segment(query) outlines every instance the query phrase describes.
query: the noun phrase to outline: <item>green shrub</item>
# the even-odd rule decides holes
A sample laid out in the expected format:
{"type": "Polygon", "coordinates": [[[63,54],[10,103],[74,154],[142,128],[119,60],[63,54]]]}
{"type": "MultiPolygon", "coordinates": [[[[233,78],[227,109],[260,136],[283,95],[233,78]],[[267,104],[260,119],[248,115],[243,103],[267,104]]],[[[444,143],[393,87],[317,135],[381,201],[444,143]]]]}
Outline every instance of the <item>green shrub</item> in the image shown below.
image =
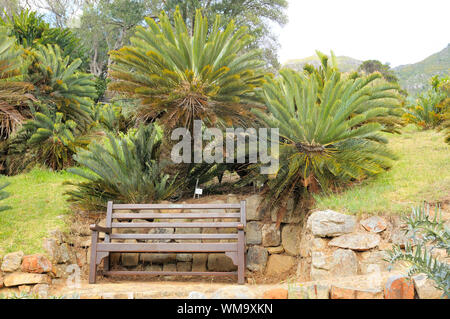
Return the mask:
{"type": "Polygon", "coordinates": [[[136,132],[131,131],[125,137],[116,137],[108,132],[105,143],[92,142],[87,151],[83,150],[76,154],[74,159],[81,167],[71,168],[67,170],[88,180],[74,185],[76,189],[68,193],[71,201],[86,209],[93,210],[103,210],[108,200],[113,200],[119,203],[153,203],[171,198],[177,191],[181,184],[176,177],[165,173],[166,164],[159,161],[161,148],[161,130],[153,125],[140,127],[136,132]]]}
{"type": "Polygon", "coordinates": [[[440,248],[446,250],[446,254],[450,256],[450,229],[446,227],[441,217],[440,208],[435,210],[435,216],[431,219],[429,213],[429,207],[421,207],[413,208],[411,216],[404,218],[407,226],[406,233],[412,235],[415,247],[410,243],[406,244],[405,252],[397,245],[387,252],[389,257],[386,260],[393,264],[397,262],[405,262],[410,265],[409,276],[421,273],[426,274],[429,279],[433,280],[437,289],[442,290],[444,296],[450,299],[450,265],[444,261],[439,260],[433,256],[433,249],[440,248]]]}

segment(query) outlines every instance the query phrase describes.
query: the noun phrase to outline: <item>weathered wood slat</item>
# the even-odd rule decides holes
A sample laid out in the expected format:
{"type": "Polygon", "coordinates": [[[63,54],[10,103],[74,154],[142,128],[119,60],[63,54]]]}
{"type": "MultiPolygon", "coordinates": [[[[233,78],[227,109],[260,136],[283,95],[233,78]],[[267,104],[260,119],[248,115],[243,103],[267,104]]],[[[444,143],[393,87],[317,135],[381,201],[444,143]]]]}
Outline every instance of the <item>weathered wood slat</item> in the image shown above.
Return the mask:
{"type": "Polygon", "coordinates": [[[117,275],[121,276],[140,275],[152,275],[159,276],[157,275],[179,276],[188,276],[195,275],[208,276],[212,275],[219,276],[224,276],[237,275],[237,272],[173,272],[165,271],[167,272],[161,271],[156,272],[146,271],[109,271],[105,272],[102,272],[106,275],[117,275]]]}
{"type": "Polygon", "coordinates": [[[242,223],[238,222],[196,222],[174,223],[159,222],[137,223],[130,223],[112,223],[112,228],[237,228],[242,223]]]}
{"type": "Polygon", "coordinates": [[[113,210],[142,210],[163,209],[239,209],[241,208],[240,204],[113,204],[113,210]]]}
{"type": "Polygon", "coordinates": [[[240,213],[230,213],[226,214],[220,213],[113,213],[112,216],[113,219],[203,219],[226,218],[239,218],[241,217],[240,213]]]}
{"type": "Polygon", "coordinates": [[[236,234],[114,234],[110,235],[110,239],[130,239],[149,240],[170,239],[181,240],[204,239],[237,239],[239,234],[235,233],[236,234]]]}
{"type": "Polygon", "coordinates": [[[97,251],[100,252],[171,252],[226,252],[238,251],[238,243],[193,243],[135,243],[137,244],[129,243],[97,243],[97,251]]]}
{"type": "Polygon", "coordinates": [[[107,204],[106,227],[93,226],[91,250],[91,259],[89,279],[89,283],[95,283],[97,265],[103,260],[105,261],[103,271],[105,275],[169,275],[175,276],[196,275],[218,275],[222,276],[237,275],[239,284],[245,284],[245,243],[246,205],[244,200],[238,204],[115,204],[111,201],[107,204]],[[231,258],[239,270],[235,272],[175,272],[159,271],[155,272],[143,271],[109,271],[109,256],[111,252],[122,253],[181,253],[185,252],[196,253],[209,253],[220,252],[231,258]],[[216,234],[144,234],[124,234],[113,234],[112,229],[125,229],[184,228],[234,228],[237,233],[216,234]],[[231,243],[205,243],[201,242],[193,243],[180,242],[160,243],[139,242],[135,243],[110,243],[111,239],[164,240],[196,240],[211,239],[216,240],[231,239],[236,241],[231,243]],[[113,222],[113,219],[124,220],[141,219],[145,220],[164,219],[175,219],[174,223],[162,222],[113,222]],[[200,222],[196,221],[188,222],[176,221],[180,219],[193,219],[208,220],[217,219],[240,219],[235,222],[220,222],[212,221],[200,222]],[[124,213],[113,212],[119,210],[149,210],[148,212],[124,213]],[[109,232],[106,234],[103,242],[99,242],[98,231],[109,232]],[[170,210],[191,210],[184,213],[175,212],[171,213],[170,210]],[[215,210],[223,210],[219,212],[212,212],[203,213],[202,210],[215,210]],[[238,210],[240,212],[223,212],[227,209],[238,210]],[[169,210],[169,213],[161,213],[161,210],[169,210]]]}

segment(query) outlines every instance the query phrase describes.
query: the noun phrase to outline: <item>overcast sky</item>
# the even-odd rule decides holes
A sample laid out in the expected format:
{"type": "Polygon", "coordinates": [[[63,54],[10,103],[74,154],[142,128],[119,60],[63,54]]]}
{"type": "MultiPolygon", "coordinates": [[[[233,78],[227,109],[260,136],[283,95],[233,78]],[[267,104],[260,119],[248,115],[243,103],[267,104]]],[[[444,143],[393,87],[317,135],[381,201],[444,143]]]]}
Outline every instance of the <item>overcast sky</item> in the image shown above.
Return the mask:
{"type": "Polygon", "coordinates": [[[316,48],[327,54],[332,49],[337,56],[343,55],[362,60],[377,59],[384,63],[389,62],[394,66],[418,62],[446,47],[450,40],[450,0],[289,0],[289,6],[288,10],[289,22],[283,29],[275,28],[275,32],[279,37],[280,45],[280,61],[285,62],[290,59],[297,59],[314,55],[316,48]]]}

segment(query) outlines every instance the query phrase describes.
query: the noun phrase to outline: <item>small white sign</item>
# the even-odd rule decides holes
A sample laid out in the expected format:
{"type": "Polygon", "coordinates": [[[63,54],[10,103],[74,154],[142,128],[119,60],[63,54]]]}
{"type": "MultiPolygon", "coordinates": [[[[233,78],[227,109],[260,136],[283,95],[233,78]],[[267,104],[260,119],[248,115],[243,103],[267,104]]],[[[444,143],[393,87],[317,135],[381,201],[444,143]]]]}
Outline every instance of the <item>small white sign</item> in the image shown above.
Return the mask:
{"type": "Polygon", "coordinates": [[[195,195],[202,195],[203,193],[203,189],[197,188],[195,190],[195,195]]]}

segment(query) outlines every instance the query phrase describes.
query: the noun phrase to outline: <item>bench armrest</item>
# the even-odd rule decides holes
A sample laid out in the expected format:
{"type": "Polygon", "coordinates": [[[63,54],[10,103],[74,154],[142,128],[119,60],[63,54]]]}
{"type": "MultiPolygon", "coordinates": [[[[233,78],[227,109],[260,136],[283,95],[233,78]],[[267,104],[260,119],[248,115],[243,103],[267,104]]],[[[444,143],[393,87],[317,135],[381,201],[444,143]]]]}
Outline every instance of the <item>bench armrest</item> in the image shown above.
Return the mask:
{"type": "Polygon", "coordinates": [[[90,225],[90,229],[93,231],[103,232],[109,234],[111,233],[111,228],[108,228],[104,227],[94,224],[92,225],[90,225]]]}

